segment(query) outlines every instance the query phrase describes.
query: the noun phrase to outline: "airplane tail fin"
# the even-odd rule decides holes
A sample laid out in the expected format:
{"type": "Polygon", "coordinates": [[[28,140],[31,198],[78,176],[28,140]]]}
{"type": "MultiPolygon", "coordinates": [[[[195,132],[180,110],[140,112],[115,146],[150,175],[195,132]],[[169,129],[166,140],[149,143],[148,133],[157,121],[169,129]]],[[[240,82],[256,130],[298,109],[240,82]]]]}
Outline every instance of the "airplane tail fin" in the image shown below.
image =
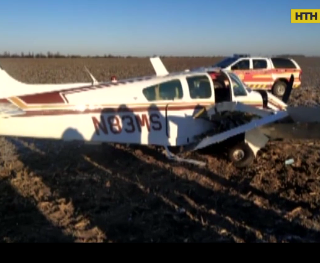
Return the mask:
{"type": "Polygon", "coordinates": [[[1,86],[0,95],[0,99],[9,97],[17,91],[26,86],[27,84],[24,83],[17,80],[11,76],[0,66],[0,88],[1,86]]]}
{"type": "Polygon", "coordinates": [[[163,76],[169,74],[169,73],[163,63],[159,57],[154,57],[150,58],[150,60],[155,71],[157,76],[163,76]]]}
{"type": "Polygon", "coordinates": [[[4,118],[16,115],[20,115],[26,113],[16,105],[10,101],[10,97],[14,96],[14,94],[18,92],[18,93],[28,85],[24,83],[17,80],[11,76],[0,66],[0,118],[4,118]]]}

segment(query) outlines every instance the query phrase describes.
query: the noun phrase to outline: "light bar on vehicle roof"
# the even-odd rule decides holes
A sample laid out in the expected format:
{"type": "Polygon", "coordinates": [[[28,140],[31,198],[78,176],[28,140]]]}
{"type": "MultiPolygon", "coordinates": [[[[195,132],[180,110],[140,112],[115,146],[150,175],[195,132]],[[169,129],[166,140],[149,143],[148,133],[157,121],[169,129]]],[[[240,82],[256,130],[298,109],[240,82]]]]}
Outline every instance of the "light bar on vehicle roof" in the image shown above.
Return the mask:
{"type": "Polygon", "coordinates": [[[235,54],[232,56],[237,57],[250,57],[250,54],[235,54]]]}

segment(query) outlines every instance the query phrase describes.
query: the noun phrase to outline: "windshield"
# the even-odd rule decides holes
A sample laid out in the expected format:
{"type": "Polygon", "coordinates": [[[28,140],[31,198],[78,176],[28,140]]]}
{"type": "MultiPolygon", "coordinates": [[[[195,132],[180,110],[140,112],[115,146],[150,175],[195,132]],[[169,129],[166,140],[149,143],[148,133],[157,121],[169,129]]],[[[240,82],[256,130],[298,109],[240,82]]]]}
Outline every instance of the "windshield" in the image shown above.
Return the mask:
{"type": "Polygon", "coordinates": [[[213,66],[213,67],[217,67],[226,68],[227,67],[237,60],[239,58],[230,57],[228,58],[227,58],[221,61],[214,65],[213,66]]]}
{"type": "Polygon", "coordinates": [[[234,96],[245,96],[247,95],[245,86],[236,74],[230,72],[229,74],[233,85],[233,90],[234,96]]]}

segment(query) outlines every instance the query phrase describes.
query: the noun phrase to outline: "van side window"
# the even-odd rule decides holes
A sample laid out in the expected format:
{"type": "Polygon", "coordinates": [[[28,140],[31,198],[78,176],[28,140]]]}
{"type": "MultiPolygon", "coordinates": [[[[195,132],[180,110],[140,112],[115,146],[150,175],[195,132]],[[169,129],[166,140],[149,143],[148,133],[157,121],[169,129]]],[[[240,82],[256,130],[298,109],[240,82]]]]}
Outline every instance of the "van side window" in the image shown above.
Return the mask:
{"type": "Polygon", "coordinates": [[[231,67],[231,70],[249,70],[250,68],[250,63],[249,59],[242,59],[242,60],[235,64],[231,67]]]}
{"type": "Polygon", "coordinates": [[[188,84],[190,97],[193,99],[204,99],[211,98],[212,94],[212,88],[208,77],[206,76],[197,76],[193,77],[187,77],[186,79],[188,84]]]}
{"type": "Polygon", "coordinates": [[[293,62],[289,59],[285,58],[271,58],[273,64],[275,68],[293,68],[295,69],[296,67],[293,62]]]}
{"type": "Polygon", "coordinates": [[[264,59],[253,59],[253,69],[267,69],[267,61],[264,59]]]}
{"type": "Polygon", "coordinates": [[[166,82],[165,82],[154,85],[143,89],[143,93],[147,100],[150,101],[171,100],[182,99],[183,97],[183,89],[180,80],[174,80],[166,82]]]}

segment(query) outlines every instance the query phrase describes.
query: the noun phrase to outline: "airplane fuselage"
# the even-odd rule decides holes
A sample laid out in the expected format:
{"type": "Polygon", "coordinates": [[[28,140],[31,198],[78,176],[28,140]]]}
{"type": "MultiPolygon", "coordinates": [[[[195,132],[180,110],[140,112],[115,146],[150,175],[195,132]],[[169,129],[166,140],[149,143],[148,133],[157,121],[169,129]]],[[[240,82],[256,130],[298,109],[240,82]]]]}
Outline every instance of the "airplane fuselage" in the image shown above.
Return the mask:
{"type": "MultiPolygon", "coordinates": [[[[216,103],[216,95],[212,79],[207,72],[182,72],[178,74],[169,74],[162,77],[156,76],[139,78],[111,83],[101,83],[84,85],[79,87],[64,85],[60,91],[56,86],[53,91],[48,91],[48,85],[43,85],[47,88],[41,93],[41,85],[25,85],[26,95],[17,95],[0,98],[0,115],[0,135],[26,137],[71,140],[82,140],[93,143],[108,142],[178,146],[192,143],[198,135],[212,129],[212,123],[203,119],[193,119],[194,114],[204,107],[216,103]]],[[[236,101],[262,108],[263,102],[261,95],[257,92],[242,89],[242,94],[236,95],[231,84],[231,94],[230,101],[236,101]]],[[[270,107],[280,107],[276,103],[270,107]]]]}

